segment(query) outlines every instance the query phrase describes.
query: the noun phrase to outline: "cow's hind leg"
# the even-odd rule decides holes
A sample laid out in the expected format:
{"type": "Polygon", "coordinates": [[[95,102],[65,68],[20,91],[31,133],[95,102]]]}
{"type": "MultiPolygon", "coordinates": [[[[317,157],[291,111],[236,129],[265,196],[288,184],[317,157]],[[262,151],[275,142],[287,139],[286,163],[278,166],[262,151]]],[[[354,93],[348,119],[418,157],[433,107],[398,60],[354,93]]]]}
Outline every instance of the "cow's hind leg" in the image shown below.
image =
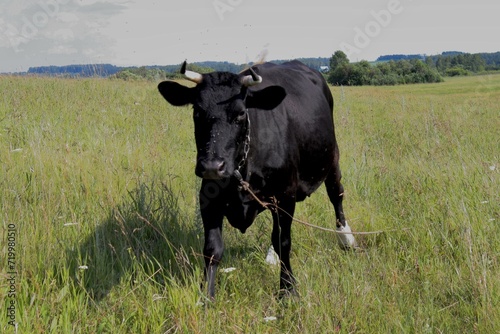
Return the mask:
{"type": "Polygon", "coordinates": [[[295,279],[293,275],[290,263],[291,239],[291,225],[295,207],[295,201],[292,199],[284,201],[280,201],[278,205],[280,209],[273,211],[273,220],[272,241],[273,247],[279,258],[280,262],[280,291],[279,296],[282,297],[288,295],[296,295],[295,284],[295,279]]]}
{"type": "Polygon", "coordinates": [[[357,246],[354,236],[351,234],[344,234],[351,231],[350,227],[345,219],[342,203],[344,194],[344,189],[341,183],[341,173],[339,165],[339,151],[336,144],[333,165],[331,170],[325,181],[325,184],[329,198],[334,207],[336,218],[336,227],[337,231],[342,233],[337,233],[337,236],[340,246],[345,249],[354,248],[357,246]]]}

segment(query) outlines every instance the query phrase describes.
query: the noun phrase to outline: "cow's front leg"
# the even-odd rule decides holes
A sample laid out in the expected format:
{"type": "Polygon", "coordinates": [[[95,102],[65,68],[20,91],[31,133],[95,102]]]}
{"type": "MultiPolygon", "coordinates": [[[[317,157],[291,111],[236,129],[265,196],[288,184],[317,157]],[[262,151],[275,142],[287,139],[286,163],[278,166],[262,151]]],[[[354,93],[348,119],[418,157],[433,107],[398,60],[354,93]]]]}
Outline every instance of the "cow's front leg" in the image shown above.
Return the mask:
{"type": "Polygon", "coordinates": [[[215,287],[216,273],[218,265],[222,258],[224,245],[223,246],[222,233],[222,226],[214,226],[210,227],[205,224],[205,240],[203,252],[205,261],[205,281],[207,282],[208,290],[208,294],[211,299],[215,299],[215,287]]]}
{"type": "Polygon", "coordinates": [[[277,253],[280,260],[280,297],[288,294],[295,295],[297,294],[295,288],[295,278],[294,278],[290,262],[291,240],[291,225],[295,207],[295,202],[292,198],[278,203],[280,209],[274,212],[273,213],[273,221],[272,242],[274,250],[277,253]]]}
{"type": "MultiPolygon", "coordinates": [[[[201,215],[204,227],[204,245],[203,252],[205,263],[205,281],[207,282],[208,290],[208,295],[211,299],[215,299],[215,284],[217,268],[222,258],[223,254],[224,246],[222,238],[222,234],[223,214],[217,198],[213,198],[201,205],[201,215]]],[[[200,193],[200,197],[205,195],[203,184],[200,193]]],[[[201,200],[200,203],[204,203],[201,200]]]]}

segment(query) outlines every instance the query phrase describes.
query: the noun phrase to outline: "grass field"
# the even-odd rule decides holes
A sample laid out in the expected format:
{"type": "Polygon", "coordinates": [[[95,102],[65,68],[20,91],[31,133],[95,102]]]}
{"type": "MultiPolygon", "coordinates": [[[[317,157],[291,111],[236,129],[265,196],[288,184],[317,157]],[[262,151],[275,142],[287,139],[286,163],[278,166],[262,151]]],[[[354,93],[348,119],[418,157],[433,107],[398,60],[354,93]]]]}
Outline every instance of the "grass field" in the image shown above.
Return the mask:
{"type": "MultiPolygon", "coordinates": [[[[1,229],[0,296],[1,304],[0,333],[210,333],[500,333],[500,75],[450,79],[440,84],[387,87],[334,87],[335,116],[346,195],[343,207],[354,231],[387,231],[377,235],[357,236],[364,251],[343,253],[337,246],[334,235],[294,224],[292,265],[295,270],[300,298],[281,302],[274,298],[279,286],[279,269],[266,265],[263,258],[270,243],[271,215],[263,214],[244,236],[228,226],[224,232],[226,248],[222,268],[236,267],[234,271],[218,274],[217,301],[207,307],[199,286],[202,275],[202,230],[197,205],[197,189],[200,183],[194,174],[195,149],[190,108],[175,108],[168,105],[157,92],[156,83],[114,81],[106,79],[68,79],[0,77],[0,201],[1,229]]],[[[334,214],[323,187],[308,200],[298,205],[296,217],[324,227],[334,227],[334,214]]]]}

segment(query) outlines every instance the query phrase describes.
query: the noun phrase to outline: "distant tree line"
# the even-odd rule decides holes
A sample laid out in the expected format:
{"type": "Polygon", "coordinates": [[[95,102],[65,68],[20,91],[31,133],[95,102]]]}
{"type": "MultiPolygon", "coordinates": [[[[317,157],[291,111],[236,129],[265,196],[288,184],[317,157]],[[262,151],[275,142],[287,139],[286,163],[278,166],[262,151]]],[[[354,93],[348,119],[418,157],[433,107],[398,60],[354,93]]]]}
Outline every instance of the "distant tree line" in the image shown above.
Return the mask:
{"type": "MultiPolygon", "coordinates": [[[[317,58],[301,58],[293,59],[300,61],[310,68],[318,70],[323,66],[328,66],[329,64],[329,58],[323,57],[319,57],[317,58]]],[[[274,60],[270,62],[272,62],[277,64],[281,64],[290,61],[291,59],[289,60],[274,60]]]]}
{"type": "MultiPolygon", "coordinates": [[[[158,65],[135,67],[121,67],[108,64],[92,64],[88,65],[50,66],[30,67],[27,73],[18,73],[21,74],[28,74],[52,76],[77,77],[106,77],[117,78],[127,80],[136,80],[140,79],[155,80],[159,78],[169,78],[171,79],[180,78],[179,72],[181,64],[164,66],[158,65]]],[[[200,62],[188,63],[188,67],[192,70],[202,73],[206,73],[214,71],[222,71],[234,73],[238,73],[254,63],[244,64],[235,64],[230,62],[206,61],[200,62]]],[[[329,58],[300,58],[298,59],[311,68],[318,69],[322,66],[328,65],[329,58]]],[[[279,64],[290,60],[274,60],[270,62],[279,64]]]]}
{"type": "Polygon", "coordinates": [[[419,54],[406,55],[402,54],[396,54],[392,55],[387,55],[379,56],[376,60],[376,62],[382,62],[389,61],[394,60],[392,61],[407,60],[416,59],[425,60],[425,55],[419,54]]]}
{"type": "Polygon", "coordinates": [[[485,71],[496,71],[500,70],[500,52],[494,53],[478,53],[474,54],[454,52],[453,53],[449,52],[434,56],[430,56],[426,58],[426,62],[431,66],[433,66],[443,75],[449,76],[466,75],[484,72],[485,71]]]}
{"type": "Polygon", "coordinates": [[[111,79],[119,79],[128,81],[141,80],[159,81],[168,77],[168,73],[160,69],[156,68],[138,67],[140,68],[134,67],[129,68],[125,68],[114,74],[109,77],[111,79]]]}
{"type": "MultiPolygon", "coordinates": [[[[156,66],[148,66],[123,68],[119,71],[111,76],[112,79],[135,80],[141,80],[143,79],[155,81],[167,79],[181,79],[182,77],[179,72],[181,65],[156,66]]],[[[239,73],[254,63],[239,65],[228,62],[204,61],[206,62],[200,62],[188,63],[188,69],[200,73],[209,73],[215,71],[221,71],[235,73],[239,73]]],[[[305,65],[318,70],[320,67],[328,64],[329,60],[328,58],[299,58],[305,65]]],[[[290,60],[273,60],[272,63],[281,64],[290,60]]]]}
{"type": "Polygon", "coordinates": [[[334,85],[387,85],[441,82],[444,76],[468,75],[488,71],[500,71],[500,52],[492,53],[480,53],[472,54],[455,51],[444,52],[440,55],[425,57],[421,55],[388,55],[379,57],[374,64],[364,61],[356,63],[350,63],[345,53],[337,50],[330,59],[330,70],[327,76],[327,81],[334,85]]]}
{"type": "MultiPolygon", "coordinates": [[[[356,63],[350,63],[346,56],[336,53],[330,58],[297,58],[312,69],[322,70],[326,67],[328,81],[333,84],[352,85],[389,85],[426,82],[437,82],[442,81],[442,76],[468,75],[485,71],[500,71],[500,52],[471,54],[455,51],[447,51],[440,55],[423,57],[422,55],[390,55],[380,56],[375,64],[364,61],[356,63]]],[[[32,67],[25,73],[17,73],[21,75],[26,74],[71,77],[108,77],[126,80],[134,80],[143,79],[155,81],[165,79],[173,79],[180,78],[180,64],[163,66],[121,67],[108,64],[89,64],[85,65],[53,66],[32,67]]],[[[253,64],[237,64],[226,62],[207,61],[203,62],[188,63],[189,69],[203,73],[214,71],[223,71],[238,73],[253,64]]],[[[281,64],[289,60],[272,60],[273,63],[281,64]]]]}
{"type": "Polygon", "coordinates": [[[123,69],[123,67],[119,67],[109,64],[88,64],[84,65],[78,65],[56,66],[52,66],[30,67],[27,72],[27,74],[41,75],[52,76],[75,77],[107,77],[116,73],[123,69]]]}
{"type": "Polygon", "coordinates": [[[327,76],[327,81],[334,85],[358,86],[363,85],[391,85],[417,83],[426,83],[439,82],[443,81],[441,75],[434,69],[420,59],[405,59],[396,61],[380,62],[373,65],[366,61],[362,61],[357,63],[350,63],[346,54],[342,51],[336,51],[330,60],[330,71],[327,76]]]}
{"type": "MultiPolygon", "coordinates": [[[[165,67],[148,66],[124,68],[110,77],[110,79],[118,79],[130,81],[137,80],[143,80],[158,81],[168,79],[174,80],[175,79],[181,79],[182,75],[179,73],[181,65],[175,65],[167,68],[165,67]]],[[[207,67],[200,66],[196,64],[189,64],[187,69],[201,73],[209,73],[214,71],[214,69],[207,67]]]]}
{"type": "Polygon", "coordinates": [[[486,69],[487,71],[492,70],[500,70],[500,52],[496,52],[494,53],[482,53],[480,54],[486,63],[486,69]]]}

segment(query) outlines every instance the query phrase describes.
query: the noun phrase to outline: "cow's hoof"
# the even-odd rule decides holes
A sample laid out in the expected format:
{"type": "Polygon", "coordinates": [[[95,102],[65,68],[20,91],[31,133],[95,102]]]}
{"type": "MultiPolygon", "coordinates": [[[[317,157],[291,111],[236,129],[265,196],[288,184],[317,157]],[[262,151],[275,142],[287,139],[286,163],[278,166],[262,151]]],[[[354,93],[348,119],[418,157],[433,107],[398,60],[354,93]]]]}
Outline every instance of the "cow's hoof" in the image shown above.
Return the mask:
{"type": "Polygon", "coordinates": [[[336,229],[337,231],[342,233],[337,233],[337,236],[340,247],[345,250],[353,249],[357,248],[357,244],[353,234],[349,234],[349,232],[352,232],[350,227],[347,222],[345,222],[345,226],[341,226],[336,229]]]}
{"type": "Polygon", "coordinates": [[[271,265],[278,265],[280,260],[278,255],[274,250],[273,246],[271,245],[268,250],[266,257],[266,262],[271,265]]]}

